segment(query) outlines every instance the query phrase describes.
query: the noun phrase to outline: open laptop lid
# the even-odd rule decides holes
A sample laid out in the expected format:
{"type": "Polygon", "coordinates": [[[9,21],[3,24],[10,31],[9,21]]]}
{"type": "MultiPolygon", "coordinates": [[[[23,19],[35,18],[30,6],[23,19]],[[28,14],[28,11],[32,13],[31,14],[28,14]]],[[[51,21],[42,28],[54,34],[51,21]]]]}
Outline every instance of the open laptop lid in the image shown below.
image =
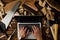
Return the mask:
{"type": "Polygon", "coordinates": [[[32,24],[32,22],[36,23],[37,22],[41,22],[42,21],[42,17],[44,16],[15,16],[15,17],[18,23],[19,22],[23,22],[21,23],[27,22],[31,22],[32,24]]]}

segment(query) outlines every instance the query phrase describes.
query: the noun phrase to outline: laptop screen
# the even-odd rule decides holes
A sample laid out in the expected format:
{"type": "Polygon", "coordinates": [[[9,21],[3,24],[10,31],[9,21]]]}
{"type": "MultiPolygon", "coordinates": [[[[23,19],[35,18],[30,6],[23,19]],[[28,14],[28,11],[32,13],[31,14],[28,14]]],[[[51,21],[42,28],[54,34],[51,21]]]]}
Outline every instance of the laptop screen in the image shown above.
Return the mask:
{"type": "Polygon", "coordinates": [[[16,18],[18,22],[24,22],[22,23],[27,22],[33,22],[31,23],[36,22],[34,23],[38,22],[41,22],[42,20],[42,16],[18,16],[14,17],[16,18]]]}

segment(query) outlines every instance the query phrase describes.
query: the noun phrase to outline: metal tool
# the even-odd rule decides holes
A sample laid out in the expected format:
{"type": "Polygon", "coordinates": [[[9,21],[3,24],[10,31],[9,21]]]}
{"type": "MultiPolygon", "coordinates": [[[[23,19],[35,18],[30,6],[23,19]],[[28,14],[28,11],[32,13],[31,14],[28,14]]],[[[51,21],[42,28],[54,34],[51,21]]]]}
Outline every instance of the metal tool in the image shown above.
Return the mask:
{"type": "Polygon", "coordinates": [[[9,24],[14,16],[14,14],[18,7],[20,3],[18,0],[11,10],[7,12],[7,14],[0,22],[0,28],[4,33],[8,27],[9,24]]]}

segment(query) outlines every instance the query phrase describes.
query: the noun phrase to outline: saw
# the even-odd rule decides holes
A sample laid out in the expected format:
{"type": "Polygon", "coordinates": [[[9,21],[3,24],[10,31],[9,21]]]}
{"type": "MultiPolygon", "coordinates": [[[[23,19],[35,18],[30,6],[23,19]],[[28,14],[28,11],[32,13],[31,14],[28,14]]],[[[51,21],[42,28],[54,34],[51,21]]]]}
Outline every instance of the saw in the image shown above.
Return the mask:
{"type": "MultiPolygon", "coordinates": [[[[16,3],[12,6],[13,5],[9,4],[13,7],[9,7],[12,8],[6,12],[7,14],[0,22],[0,28],[2,32],[5,32],[8,27],[9,24],[14,16],[15,13],[20,3],[19,1],[15,1],[12,3],[16,3]]],[[[7,7],[8,9],[8,6],[7,7]]]]}

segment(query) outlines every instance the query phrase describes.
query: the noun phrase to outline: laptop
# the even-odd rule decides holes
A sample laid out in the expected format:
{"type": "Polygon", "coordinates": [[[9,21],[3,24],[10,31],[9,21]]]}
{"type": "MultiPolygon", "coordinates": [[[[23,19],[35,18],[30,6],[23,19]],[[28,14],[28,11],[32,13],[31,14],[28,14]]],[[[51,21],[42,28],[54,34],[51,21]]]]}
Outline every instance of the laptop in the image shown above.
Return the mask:
{"type": "Polygon", "coordinates": [[[40,16],[17,16],[16,18],[18,22],[17,25],[17,34],[18,40],[20,40],[21,36],[20,38],[20,32],[19,31],[22,26],[24,26],[28,27],[29,31],[29,32],[28,36],[23,39],[36,39],[31,32],[32,32],[32,27],[33,25],[37,25],[40,29],[41,27],[41,23],[42,17],[40,16]]]}

